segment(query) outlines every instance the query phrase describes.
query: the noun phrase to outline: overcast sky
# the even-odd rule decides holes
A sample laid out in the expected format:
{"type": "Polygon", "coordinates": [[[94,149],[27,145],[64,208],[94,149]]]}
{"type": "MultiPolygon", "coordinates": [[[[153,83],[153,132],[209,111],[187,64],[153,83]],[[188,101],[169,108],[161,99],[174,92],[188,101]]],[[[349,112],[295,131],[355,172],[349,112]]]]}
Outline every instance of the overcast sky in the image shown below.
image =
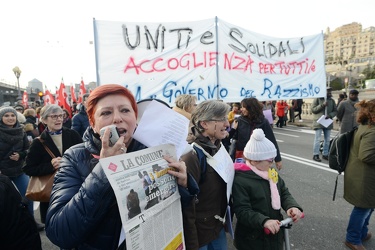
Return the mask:
{"type": "Polygon", "coordinates": [[[274,37],[287,38],[318,34],[325,31],[328,26],[332,31],[338,27],[354,22],[362,23],[363,29],[375,25],[375,0],[369,0],[318,0],[314,1],[288,0],[283,1],[277,0],[256,1],[234,0],[229,1],[197,0],[182,1],[170,0],[137,0],[133,1],[121,0],[67,0],[63,1],[43,0],[0,0],[0,80],[12,84],[16,83],[16,79],[12,70],[16,65],[21,69],[20,86],[25,87],[29,81],[35,78],[41,81],[51,90],[60,84],[62,77],[65,84],[79,83],[82,76],[85,83],[96,81],[94,45],[89,41],[93,41],[93,19],[102,20],[132,22],[178,22],[200,20],[217,17],[248,30],[274,37]]]}

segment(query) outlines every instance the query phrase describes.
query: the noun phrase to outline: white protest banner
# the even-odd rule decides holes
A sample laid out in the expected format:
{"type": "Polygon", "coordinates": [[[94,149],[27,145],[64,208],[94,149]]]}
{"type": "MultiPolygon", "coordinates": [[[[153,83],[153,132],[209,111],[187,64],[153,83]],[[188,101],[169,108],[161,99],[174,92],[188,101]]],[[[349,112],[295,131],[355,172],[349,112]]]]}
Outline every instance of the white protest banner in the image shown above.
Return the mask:
{"type": "Polygon", "coordinates": [[[326,95],[326,89],[323,34],[303,37],[291,38],[275,38],[252,32],[221,20],[218,31],[220,59],[220,69],[219,69],[221,93],[228,93],[228,96],[220,96],[223,100],[237,101],[247,97],[256,97],[259,101],[270,100],[276,100],[321,97],[326,95]]]}
{"type": "Polygon", "coordinates": [[[176,95],[185,94],[201,95],[205,97],[211,96],[216,99],[215,85],[216,81],[216,62],[215,22],[214,18],[206,20],[184,23],[136,23],[122,22],[94,21],[96,37],[95,41],[98,73],[98,84],[113,83],[118,83],[129,88],[135,96],[137,101],[149,98],[158,98],[169,104],[173,102],[176,95]]]}
{"type": "Polygon", "coordinates": [[[217,18],[191,22],[147,23],[115,22],[94,20],[94,26],[98,84],[117,83],[129,88],[135,96],[137,101],[149,98],[159,99],[169,104],[173,104],[175,97],[181,94],[188,94],[195,95],[199,102],[209,99],[221,99],[227,102],[236,102],[248,97],[255,97],[259,100],[274,100],[325,97],[326,91],[323,34],[293,38],[277,38],[255,33],[217,18]]]}

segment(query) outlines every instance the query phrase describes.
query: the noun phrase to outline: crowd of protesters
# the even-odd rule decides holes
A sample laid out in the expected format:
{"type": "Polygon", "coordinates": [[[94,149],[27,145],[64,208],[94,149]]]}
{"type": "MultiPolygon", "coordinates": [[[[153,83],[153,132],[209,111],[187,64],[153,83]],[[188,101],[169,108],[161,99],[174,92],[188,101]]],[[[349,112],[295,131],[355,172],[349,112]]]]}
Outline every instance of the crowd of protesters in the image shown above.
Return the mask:
{"type": "MultiPolygon", "coordinates": [[[[109,247],[108,249],[125,249],[126,241],[122,239],[119,211],[113,192],[100,192],[100,188],[107,191],[109,183],[94,155],[102,158],[123,153],[124,146],[130,152],[147,148],[131,137],[136,128],[137,109],[134,97],[125,87],[112,85],[104,87],[99,87],[90,94],[83,95],[82,103],[74,103],[69,110],[56,104],[42,105],[35,101],[29,108],[19,103],[13,107],[0,107],[0,154],[1,158],[0,175],[4,184],[4,190],[9,190],[9,183],[13,182],[19,195],[14,204],[24,208],[18,215],[28,211],[30,221],[36,225],[27,233],[29,241],[34,241],[35,249],[40,249],[40,241],[35,233],[35,228],[40,231],[46,227],[47,235],[51,241],[61,248],[87,249],[109,247]],[[53,173],[58,169],[62,170],[56,174],[50,202],[40,202],[41,223],[35,221],[32,201],[26,199],[25,195],[29,177],[53,173]],[[101,128],[112,123],[123,130],[123,138],[111,149],[104,142],[109,133],[107,130],[102,139],[97,133],[101,128]],[[111,120],[102,117],[102,110],[111,108],[111,120]],[[91,186],[84,182],[87,178],[96,179],[96,184],[91,186]],[[44,142],[53,152],[53,156],[44,151],[44,142]],[[101,213],[106,222],[97,218],[96,213],[101,213]],[[74,198],[76,202],[73,207],[69,201],[74,198]],[[95,230],[92,230],[91,222],[95,224],[95,230]],[[71,231],[80,238],[72,237],[71,231]],[[96,196],[99,191],[104,197],[96,196]],[[111,231],[111,237],[104,236],[111,231]],[[92,202],[94,195],[98,200],[92,202]],[[84,210],[89,205],[90,211],[84,210]]],[[[245,98],[237,103],[225,103],[213,100],[197,103],[196,96],[182,95],[176,99],[176,106],[172,109],[190,119],[188,142],[203,150],[208,172],[201,174],[201,160],[193,150],[183,155],[179,162],[168,160],[177,170],[169,173],[176,177],[182,199],[188,200],[182,205],[184,236],[187,249],[227,249],[225,217],[227,206],[231,205],[238,220],[235,229],[235,247],[239,249],[274,249],[282,245],[284,238],[278,222],[282,220],[281,209],[296,222],[302,215],[302,208],[287,190],[286,185],[279,175],[282,165],[280,150],[273,131],[274,124],[280,128],[287,126],[287,122],[294,123],[296,117],[301,121],[303,100],[285,100],[260,102],[257,98],[245,98]],[[233,190],[230,202],[226,199],[227,186],[217,169],[217,163],[211,159],[216,155],[232,158],[234,175],[233,190]],[[245,191],[244,185],[258,192],[245,191]],[[271,232],[270,236],[264,233],[265,228],[271,232]],[[190,198],[194,189],[195,199],[190,198]]],[[[367,231],[367,225],[355,225],[353,213],[349,223],[346,245],[350,248],[361,246],[361,239],[370,239],[372,234],[367,231]],[[349,228],[363,230],[359,238],[349,228]]],[[[352,91],[350,102],[345,100],[337,106],[342,114],[338,119],[345,127],[345,113],[350,122],[356,121],[354,108],[350,114],[346,111],[358,102],[358,92],[352,91]]],[[[325,98],[313,100],[312,111],[317,117],[325,113],[325,98]]],[[[320,161],[318,150],[319,130],[316,129],[313,160],[320,161]]],[[[353,212],[362,209],[361,204],[346,200],[355,205],[353,212]]],[[[373,209],[367,209],[363,217],[369,220],[373,209]]],[[[9,224],[3,226],[2,231],[6,231],[5,226],[16,226],[16,221],[9,220],[9,224]]],[[[323,148],[323,159],[327,158],[327,141],[323,148]]],[[[373,107],[361,102],[362,106],[367,105],[368,113],[373,114],[373,107]]],[[[327,88],[327,99],[331,98],[331,90],[327,88]]],[[[346,188],[350,182],[346,179],[346,188]]]]}

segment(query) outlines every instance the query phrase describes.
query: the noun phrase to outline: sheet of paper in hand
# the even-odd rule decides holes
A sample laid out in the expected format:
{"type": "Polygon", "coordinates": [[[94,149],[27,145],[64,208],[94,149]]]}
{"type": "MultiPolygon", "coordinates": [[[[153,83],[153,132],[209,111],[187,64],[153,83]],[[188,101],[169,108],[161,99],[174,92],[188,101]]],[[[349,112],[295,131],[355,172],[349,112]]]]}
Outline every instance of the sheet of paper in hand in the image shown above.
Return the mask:
{"type": "Polygon", "coordinates": [[[323,115],[316,121],[319,123],[325,127],[326,127],[326,128],[332,124],[333,120],[329,118],[327,118],[327,120],[325,115],[323,115]]]}

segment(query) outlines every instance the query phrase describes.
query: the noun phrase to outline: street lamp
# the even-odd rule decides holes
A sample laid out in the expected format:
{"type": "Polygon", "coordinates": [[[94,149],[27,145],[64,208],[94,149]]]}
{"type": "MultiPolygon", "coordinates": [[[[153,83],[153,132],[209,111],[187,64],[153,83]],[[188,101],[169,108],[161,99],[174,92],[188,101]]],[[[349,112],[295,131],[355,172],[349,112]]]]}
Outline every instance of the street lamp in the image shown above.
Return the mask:
{"type": "Polygon", "coordinates": [[[351,73],[354,67],[353,68],[353,64],[349,64],[345,66],[347,72],[348,70],[349,74],[349,77],[348,82],[345,82],[345,91],[348,95],[348,85],[350,85],[351,79],[351,73]]]}
{"type": "Polygon", "coordinates": [[[21,96],[20,91],[19,80],[21,73],[22,72],[18,66],[17,66],[13,68],[13,71],[17,79],[18,95],[17,100],[21,100],[22,99],[21,96]]]}

